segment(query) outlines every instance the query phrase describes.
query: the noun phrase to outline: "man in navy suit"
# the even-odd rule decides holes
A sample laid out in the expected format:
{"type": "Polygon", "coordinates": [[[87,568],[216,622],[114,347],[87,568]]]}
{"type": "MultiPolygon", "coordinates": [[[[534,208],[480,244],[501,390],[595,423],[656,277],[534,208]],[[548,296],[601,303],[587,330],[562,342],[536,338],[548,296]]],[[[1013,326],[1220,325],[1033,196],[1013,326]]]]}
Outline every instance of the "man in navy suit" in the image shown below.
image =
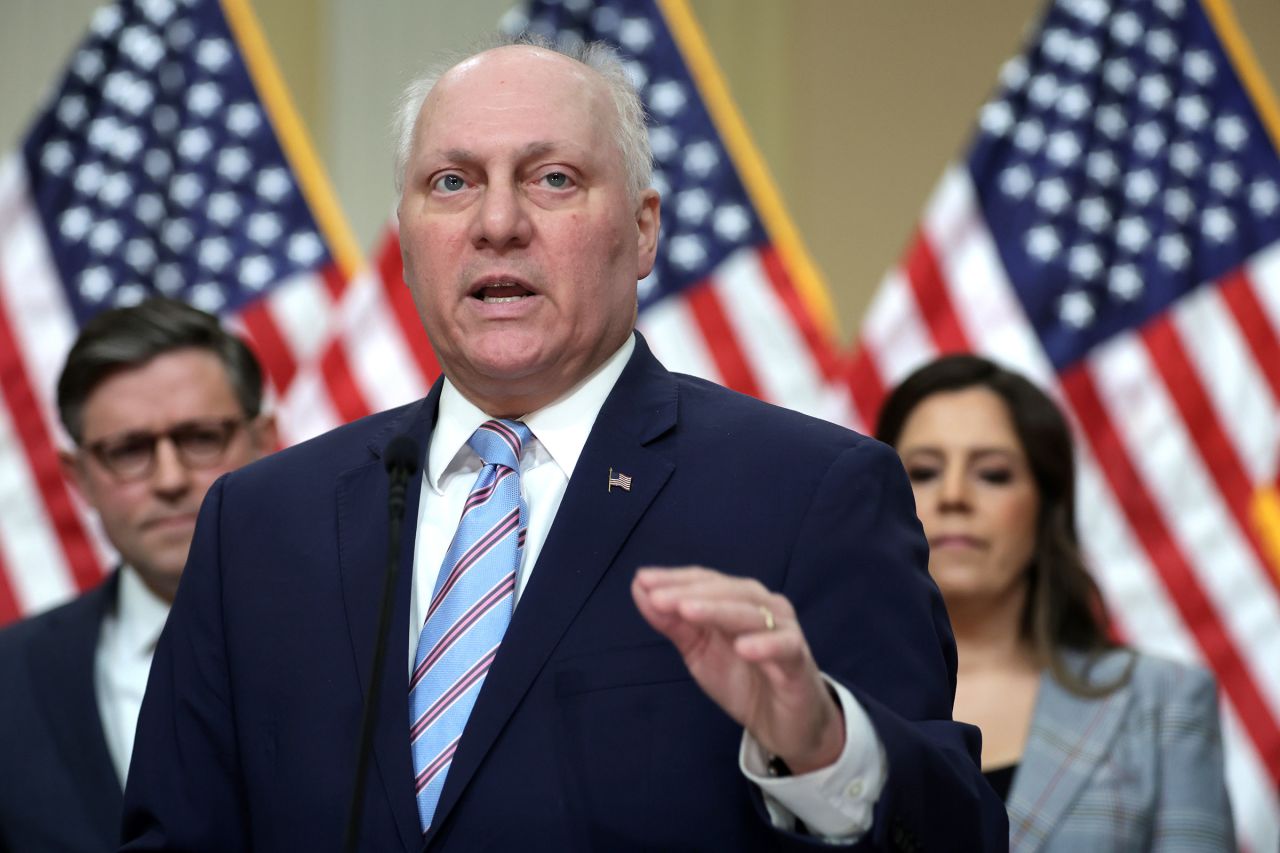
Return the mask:
{"type": "Polygon", "coordinates": [[[445,374],[425,400],[342,428],[223,479],[212,488],[147,693],[126,801],[127,850],[335,849],[354,775],[356,735],[373,655],[387,523],[383,450],[399,434],[425,444],[423,476],[411,480],[399,581],[358,847],[369,850],[774,850],[834,842],[874,849],[983,849],[1007,844],[1004,810],[978,774],[976,730],[950,721],[956,657],[943,605],[925,570],[926,550],[900,465],[891,450],[853,433],[664,370],[635,331],[637,283],[654,264],[660,217],[640,105],[616,56],[595,45],[563,53],[525,43],[487,50],[408,90],[401,124],[399,221],[406,279],[445,374]],[[487,555],[510,542],[515,564],[490,590],[437,631],[437,620],[487,555]],[[468,528],[511,475],[518,484],[503,526],[468,528]],[[494,463],[483,433],[500,434],[515,462],[494,463]],[[506,608],[497,646],[478,636],[500,605],[506,608]],[[429,750],[426,741],[451,714],[460,720],[429,750]],[[432,682],[456,652],[461,677],[432,682]],[[439,688],[440,697],[419,714],[417,692],[439,688]]]}
{"type": "Polygon", "coordinates": [[[133,307],[106,311],[86,323],[68,357],[58,385],[59,414],[76,447],[60,454],[65,473],[96,513],[123,563],[104,583],[70,603],[5,629],[0,639],[0,851],[106,851],[118,848],[123,781],[126,777],[138,713],[154,648],[178,584],[204,494],[218,476],[275,448],[273,420],[260,414],[262,386],[260,369],[246,345],[222,329],[215,318],[177,301],[158,299],[133,307]]]}

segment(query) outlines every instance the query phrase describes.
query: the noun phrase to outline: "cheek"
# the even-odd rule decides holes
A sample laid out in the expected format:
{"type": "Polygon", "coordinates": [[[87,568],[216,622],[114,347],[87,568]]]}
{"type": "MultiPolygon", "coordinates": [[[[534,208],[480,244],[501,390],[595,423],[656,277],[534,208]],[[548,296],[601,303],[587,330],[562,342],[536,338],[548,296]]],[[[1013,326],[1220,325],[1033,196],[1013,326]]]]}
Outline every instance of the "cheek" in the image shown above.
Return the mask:
{"type": "Polygon", "coordinates": [[[927,487],[913,484],[912,488],[917,515],[924,529],[926,537],[931,534],[932,525],[936,520],[930,509],[934,504],[927,487]]]}
{"type": "Polygon", "coordinates": [[[254,460],[253,445],[242,436],[238,438],[243,443],[237,445],[235,449],[227,455],[224,465],[214,469],[200,470],[192,473],[191,480],[191,491],[194,498],[193,505],[197,509],[201,506],[208,491],[216,480],[225,473],[231,472],[254,460]]]}
{"type": "Polygon", "coordinates": [[[635,235],[630,233],[624,223],[611,219],[604,220],[574,212],[566,214],[566,218],[559,224],[560,252],[563,257],[573,258],[577,263],[586,262],[598,272],[616,266],[628,251],[634,256],[636,251],[635,235]]]}
{"type": "Polygon", "coordinates": [[[120,516],[124,507],[130,504],[132,488],[127,485],[120,485],[106,479],[105,475],[97,473],[89,473],[80,483],[84,498],[96,512],[105,518],[120,516]]]}
{"type": "Polygon", "coordinates": [[[1029,562],[1035,547],[1037,514],[1038,508],[1033,501],[1023,500],[1014,500],[1002,510],[1001,517],[1002,527],[1006,532],[1004,548],[1011,563],[1021,568],[1029,562]]]}
{"type": "Polygon", "coordinates": [[[105,528],[117,536],[129,537],[135,534],[133,530],[137,522],[137,517],[141,511],[140,500],[137,496],[126,492],[117,492],[100,500],[94,505],[105,528]]]}
{"type": "Polygon", "coordinates": [[[429,223],[420,223],[409,233],[402,232],[400,238],[404,251],[404,270],[407,280],[412,280],[415,273],[458,266],[465,253],[468,243],[465,230],[447,222],[436,221],[429,223]]]}
{"type": "MultiPolygon", "coordinates": [[[[424,262],[419,255],[419,260],[405,262],[404,278],[412,300],[423,318],[436,318],[444,313],[441,307],[445,302],[445,288],[443,282],[456,280],[457,276],[441,265],[424,262]]],[[[439,257],[445,253],[436,253],[439,257]]]]}

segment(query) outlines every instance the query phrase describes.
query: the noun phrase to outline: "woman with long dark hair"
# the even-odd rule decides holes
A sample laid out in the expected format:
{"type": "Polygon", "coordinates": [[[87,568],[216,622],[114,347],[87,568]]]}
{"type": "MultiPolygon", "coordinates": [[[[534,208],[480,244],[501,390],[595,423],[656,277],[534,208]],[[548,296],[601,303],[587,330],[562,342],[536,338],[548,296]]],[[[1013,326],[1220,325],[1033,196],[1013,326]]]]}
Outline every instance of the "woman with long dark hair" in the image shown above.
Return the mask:
{"type": "Polygon", "coordinates": [[[1007,803],[1012,850],[1235,850],[1232,822],[1225,788],[1215,683],[1205,670],[1140,654],[1112,642],[1101,596],[1082,559],[1076,530],[1074,453],[1068,424],[1053,400],[1025,378],[976,355],[952,355],[918,369],[889,395],[879,419],[876,437],[898,449],[913,486],[918,512],[930,545],[930,571],[944,596],[960,653],[955,718],[979,725],[983,734],[983,771],[1007,803]]]}

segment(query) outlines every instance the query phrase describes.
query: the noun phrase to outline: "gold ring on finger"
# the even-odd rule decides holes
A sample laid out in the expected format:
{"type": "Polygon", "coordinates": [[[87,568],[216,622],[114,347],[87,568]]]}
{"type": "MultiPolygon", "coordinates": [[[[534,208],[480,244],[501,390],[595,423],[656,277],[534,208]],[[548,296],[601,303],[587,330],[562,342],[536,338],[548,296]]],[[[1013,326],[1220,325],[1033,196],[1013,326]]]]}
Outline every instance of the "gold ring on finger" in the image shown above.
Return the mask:
{"type": "Polygon", "coordinates": [[[764,605],[760,605],[759,610],[764,621],[764,628],[768,631],[773,631],[776,627],[776,623],[774,615],[770,609],[764,605]]]}

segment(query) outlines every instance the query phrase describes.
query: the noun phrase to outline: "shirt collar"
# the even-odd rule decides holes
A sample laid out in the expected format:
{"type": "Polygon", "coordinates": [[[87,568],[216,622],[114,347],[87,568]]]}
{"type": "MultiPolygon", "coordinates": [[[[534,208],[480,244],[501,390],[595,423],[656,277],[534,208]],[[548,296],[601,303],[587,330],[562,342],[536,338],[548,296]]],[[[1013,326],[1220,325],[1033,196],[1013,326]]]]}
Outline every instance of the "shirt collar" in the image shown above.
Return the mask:
{"type": "MultiPolygon", "coordinates": [[[[567,478],[571,477],[599,412],[635,349],[634,336],[628,336],[623,345],[598,368],[560,399],[519,419],[528,426],[534,437],[567,478]]],[[[466,443],[476,428],[491,417],[473,404],[446,378],[442,388],[436,422],[430,441],[427,465],[427,485],[438,493],[443,493],[445,476],[464,468],[468,459],[473,456],[466,443]]]]}
{"type": "Polygon", "coordinates": [[[120,571],[118,586],[116,608],[119,647],[129,655],[148,656],[152,653],[164,626],[169,610],[169,603],[155,594],[145,583],[135,569],[125,564],[120,571]]]}

